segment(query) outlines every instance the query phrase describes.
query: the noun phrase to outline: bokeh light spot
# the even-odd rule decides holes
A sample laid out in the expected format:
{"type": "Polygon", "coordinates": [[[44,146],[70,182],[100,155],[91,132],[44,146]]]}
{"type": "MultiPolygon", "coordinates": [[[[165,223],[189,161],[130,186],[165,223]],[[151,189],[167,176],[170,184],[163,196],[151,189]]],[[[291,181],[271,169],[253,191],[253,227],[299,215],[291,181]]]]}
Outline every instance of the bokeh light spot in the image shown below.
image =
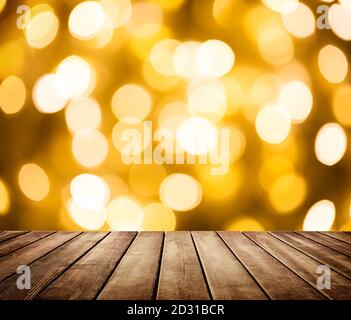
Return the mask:
{"type": "Polygon", "coordinates": [[[109,200],[110,192],[108,184],[101,178],[95,175],[91,174],[84,173],[77,176],[71,181],[70,186],[70,192],[73,200],[80,208],[95,211],[99,211],[104,209],[109,200]]]}
{"type": "Polygon", "coordinates": [[[269,105],[271,106],[264,107],[258,114],[256,118],[256,130],[261,139],[266,142],[274,144],[278,144],[284,141],[288,137],[291,127],[291,121],[289,116],[285,110],[281,106],[277,105],[269,105]]]}
{"type": "Polygon", "coordinates": [[[348,71],[348,62],[346,57],[344,53],[340,49],[335,46],[331,45],[327,45],[320,50],[318,57],[318,63],[320,71],[324,78],[331,83],[339,83],[345,80],[348,71]]]}
{"type": "Polygon", "coordinates": [[[175,230],[176,222],[176,218],[174,212],[170,209],[164,206],[160,203],[151,203],[144,207],[143,212],[143,218],[142,229],[145,231],[171,231],[175,230]]]}
{"type": "Polygon", "coordinates": [[[18,179],[19,185],[21,190],[26,197],[32,200],[37,202],[41,201],[46,198],[49,193],[50,189],[50,182],[48,177],[45,171],[41,167],[33,163],[29,163],[31,164],[26,164],[22,166],[19,172],[18,179]]]}
{"type": "Polygon", "coordinates": [[[128,84],[119,88],[114,94],[112,100],[112,109],[115,115],[119,120],[123,120],[126,122],[130,121],[133,123],[144,120],[148,115],[151,109],[151,98],[149,93],[142,87],[138,85],[134,84],[128,84]]]}
{"type": "Polygon", "coordinates": [[[14,114],[20,111],[25,104],[26,96],[26,88],[24,83],[22,79],[15,76],[9,76],[1,83],[0,88],[0,108],[7,114],[14,114]]]}
{"type": "Polygon", "coordinates": [[[304,121],[309,115],[312,109],[313,101],[312,94],[310,90],[303,82],[297,81],[293,81],[285,85],[282,89],[279,96],[279,102],[282,107],[286,110],[290,117],[293,122],[300,123],[304,121]]]}
{"type": "Polygon", "coordinates": [[[184,174],[172,174],[163,180],[160,189],[160,197],[163,204],[167,207],[177,211],[188,211],[193,209],[198,206],[202,199],[202,189],[200,184],[192,177],[188,175],[184,174]]]}
{"type": "Polygon", "coordinates": [[[334,222],[335,216],[335,207],[332,201],[326,200],[321,200],[312,206],[309,210],[304,220],[303,225],[303,231],[326,231],[330,230],[334,222]]]}
{"type": "Polygon", "coordinates": [[[69,30],[73,36],[81,40],[88,40],[94,38],[100,32],[104,25],[105,21],[105,14],[103,8],[99,2],[95,1],[84,1],[76,5],[72,11],[69,17],[69,30]]]}
{"type": "Polygon", "coordinates": [[[143,211],[141,206],[137,200],[131,197],[126,196],[122,196],[114,199],[110,202],[106,209],[107,218],[107,222],[110,227],[112,231],[138,231],[142,229],[143,211]]]}
{"type": "Polygon", "coordinates": [[[347,139],[346,134],[342,127],[336,123],[328,123],[323,126],[319,131],[316,137],[315,142],[315,153],[318,160],[322,163],[328,166],[334,165],[340,161],[343,157],[346,151],[347,143],[347,139]]]}

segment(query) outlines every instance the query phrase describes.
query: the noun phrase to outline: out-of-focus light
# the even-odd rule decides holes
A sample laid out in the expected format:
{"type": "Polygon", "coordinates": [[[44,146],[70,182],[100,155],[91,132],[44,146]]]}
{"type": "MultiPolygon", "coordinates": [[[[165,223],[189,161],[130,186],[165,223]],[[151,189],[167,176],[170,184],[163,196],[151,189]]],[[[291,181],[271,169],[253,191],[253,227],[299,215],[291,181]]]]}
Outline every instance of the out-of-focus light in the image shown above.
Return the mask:
{"type": "Polygon", "coordinates": [[[311,78],[309,73],[304,65],[298,61],[292,61],[292,62],[288,64],[281,67],[281,68],[278,72],[278,74],[282,81],[287,82],[296,81],[300,81],[306,84],[310,85],[311,83],[311,78]]]}
{"type": "Polygon", "coordinates": [[[141,206],[137,200],[131,197],[126,196],[122,196],[114,199],[110,202],[106,209],[107,218],[107,222],[110,227],[113,231],[138,231],[142,229],[143,211],[141,206]]]}
{"type": "Polygon", "coordinates": [[[7,1],[8,0],[0,0],[0,14],[6,5],[7,1]]]}
{"type": "Polygon", "coordinates": [[[124,25],[128,22],[131,16],[132,12],[132,5],[130,0],[100,0],[100,3],[104,10],[106,15],[112,24],[114,29],[115,29],[124,25]]]}
{"type": "Polygon", "coordinates": [[[302,3],[299,3],[297,9],[291,12],[286,14],[282,14],[282,21],[286,29],[293,35],[299,38],[304,38],[310,36],[315,30],[315,19],[313,13],[309,7],[302,3]]]}
{"type": "Polygon", "coordinates": [[[214,0],[212,10],[213,16],[216,22],[222,27],[231,30],[235,29],[241,22],[241,17],[236,18],[238,19],[233,19],[233,12],[247,12],[248,6],[247,1],[243,0],[214,0]]]}
{"type": "Polygon", "coordinates": [[[148,147],[151,142],[152,133],[150,128],[141,121],[135,123],[126,119],[124,119],[118,122],[117,122],[113,129],[112,134],[112,141],[115,148],[122,154],[126,156],[135,156],[140,154],[148,147]],[[132,143],[133,140],[136,143],[132,143]]]}
{"type": "Polygon", "coordinates": [[[202,117],[212,121],[217,121],[221,119],[226,113],[227,109],[227,98],[224,84],[218,79],[206,79],[208,80],[203,80],[190,84],[188,91],[188,103],[189,113],[194,116],[202,117]]]}
{"type": "Polygon", "coordinates": [[[245,93],[243,88],[240,82],[235,78],[233,77],[227,76],[223,78],[223,79],[225,86],[227,97],[227,115],[232,115],[239,111],[241,107],[245,105],[245,93]]]}
{"type": "Polygon", "coordinates": [[[150,53],[155,44],[161,41],[161,40],[168,39],[172,37],[172,32],[170,28],[166,25],[162,25],[158,31],[151,36],[147,37],[131,37],[127,32],[126,34],[127,38],[129,35],[129,46],[132,52],[137,58],[145,63],[150,60],[146,58],[150,55],[150,53]]]}
{"type": "Polygon", "coordinates": [[[102,228],[105,222],[106,218],[106,214],[104,209],[98,210],[94,210],[80,207],[75,201],[71,200],[68,206],[69,212],[74,222],[81,227],[87,230],[98,230],[102,228]]]}
{"type": "Polygon", "coordinates": [[[62,78],[54,74],[48,74],[39,79],[36,83],[33,89],[33,101],[38,110],[43,113],[54,113],[59,111],[63,109],[66,104],[68,99],[67,88],[65,83],[62,78]]]}
{"type": "Polygon", "coordinates": [[[150,86],[154,89],[162,91],[169,91],[173,89],[180,82],[180,78],[176,75],[172,76],[166,76],[161,74],[155,70],[150,61],[146,60],[145,59],[143,66],[143,74],[144,78],[149,86],[150,86]]]}
{"type": "Polygon", "coordinates": [[[297,8],[299,4],[299,0],[262,0],[263,3],[269,8],[279,13],[284,14],[290,13],[295,11],[297,8]]]}
{"type": "Polygon", "coordinates": [[[164,179],[161,185],[160,190],[160,198],[163,204],[167,207],[177,211],[188,211],[193,209],[198,206],[202,199],[202,189],[200,184],[192,177],[188,175],[184,174],[173,174],[164,179]]]}
{"type": "Polygon", "coordinates": [[[166,178],[167,174],[166,170],[163,166],[154,164],[148,165],[135,165],[130,169],[129,174],[129,184],[133,190],[135,192],[144,197],[153,197],[158,195],[159,189],[162,181],[166,178]]]}
{"type": "Polygon", "coordinates": [[[19,74],[22,70],[24,66],[25,59],[25,55],[24,48],[22,44],[19,40],[12,40],[14,41],[9,41],[0,44],[0,79],[4,79],[12,74],[14,75],[19,74]]]}
{"type": "MultiPolygon", "coordinates": [[[[351,9],[351,0],[339,0],[339,3],[344,6],[351,9]]],[[[327,0],[327,1],[325,0],[325,2],[333,2],[333,0],[327,0]]]]}
{"type": "Polygon", "coordinates": [[[335,207],[332,201],[326,200],[321,200],[312,206],[309,210],[304,220],[303,225],[303,231],[326,231],[330,230],[334,222],[335,216],[335,207]]]}
{"type": "Polygon", "coordinates": [[[289,176],[294,174],[294,166],[292,161],[288,158],[280,156],[271,156],[266,159],[263,163],[260,168],[259,175],[259,180],[261,185],[266,191],[270,190],[274,182],[282,176],[289,176]]]}
{"type": "Polygon", "coordinates": [[[157,33],[160,29],[162,25],[163,21],[163,14],[162,10],[159,5],[145,1],[133,3],[132,14],[128,22],[127,27],[129,31],[133,36],[143,38],[151,37],[157,33]]]}
{"type": "Polygon", "coordinates": [[[19,172],[18,179],[19,185],[21,190],[26,197],[32,200],[37,202],[41,201],[46,198],[49,193],[50,189],[50,182],[48,177],[44,170],[39,166],[35,164],[31,163],[30,164],[26,164],[22,166],[19,172]]]}
{"type": "Polygon", "coordinates": [[[177,46],[181,43],[177,40],[173,39],[166,39],[160,41],[154,45],[151,51],[150,56],[150,61],[154,69],[159,73],[166,76],[172,76],[176,74],[173,63],[173,56],[177,46]]]}
{"type": "Polygon", "coordinates": [[[339,124],[335,123],[328,123],[323,126],[319,131],[316,137],[315,144],[315,153],[318,160],[322,163],[328,166],[334,165],[340,161],[343,157],[346,151],[347,145],[347,138],[344,130],[339,124]]]}
{"type": "Polygon", "coordinates": [[[112,108],[113,112],[118,119],[126,122],[130,122],[135,123],[144,120],[148,115],[151,109],[151,98],[149,93],[142,87],[138,85],[134,84],[128,84],[119,88],[114,94],[112,100],[112,108]]]}
{"type": "Polygon", "coordinates": [[[336,91],[333,98],[333,111],[335,116],[340,123],[348,127],[351,127],[351,108],[349,107],[349,103],[351,100],[351,86],[349,85],[341,85],[336,91]]]}
{"type": "Polygon", "coordinates": [[[25,35],[28,45],[34,48],[41,49],[47,46],[52,43],[56,36],[58,32],[59,28],[59,21],[54,12],[52,11],[43,11],[33,16],[28,23],[25,30],[25,35]]]}
{"type": "Polygon", "coordinates": [[[151,0],[151,2],[153,2],[159,5],[163,10],[170,11],[174,11],[180,8],[183,4],[185,0],[151,0]]]}
{"type": "MultiPolygon", "coordinates": [[[[236,161],[241,157],[245,150],[246,145],[246,141],[245,136],[239,129],[233,126],[226,126],[228,127],[223,127],[223,129],[229,130],[229,151],[228,149],[229,155],[230,163],[232,163],[236,161]]],[[[219,146],[220,142],[218,142],[219,146]]]]}
{"type": "Polygon", "coordinates": [[[225,42],[218,40],[209,40],[201,44],[196,54],[196,62],[199,69],[202,74],[207,77],[220,77],[228,73],[232,68],[234,64],[235,60],[235,56],[233,50],[225,42]]]}
{"type": "Polygon", "coordinates": [[[65,110],[65,114],[66,122],[68,127],[72,133],[77,133],[80,131],[87,129],[96,129],[100,126],[101,120],[101,110],[99,104],[95,100],[86,97],[82,97],[71,101],[65,110]]]}
{"type": "Polygon", "coordinates": [[[251,88],[250,96],[252,100],[256,105],[260,107],[272,101],[276,101],[280,89],[282,85],[282,82],[278,76],[274,74],[268,73],[257,78],[253,84],[251,88]]]}
{"type": "Polygon", "coordinates": [[[181,76],[188,79],[194,79],[200,77],[201,73],[198,67],[197,60],[197,53],[200,46],[200,43],[196,41],[187,41],[178,45],[174,53],[173,58],[173,62],[176,73],[181,76]]]}
{"type": "Polygon", "coordinates": [[[75,6],[70,15],[68,23],[70,33],[75,37],[81,40],[89,40],[97,36],[103,27],[105,22],[105,14],[102,6],[99,2],[95,1],[84,1],[75,6]]]}
{"type": "Polygon", "coordinates": [[[241,218],[231,222],[227,225],[225,229],[229,231],[264,231],[265,229],[258,221],[252,218],[241,218]]]}
{"type": "Polygon", "coordinates": [[[348,70],[348,62],[346,57],[344,53],[340,49],[335,46],[331,45],[327,45],[320,50],[318,58],[318,63],[320,71],[324,78],[331,83],[339,83],[343,81],[346,77],[348,70]]]}
{"type": "Polygon", "coordinates": [[[331,27],[334,33],[340,38],[346,41],[347,41],[351,40],[351,6],[344,5],[340,4],[334,4],[329,8],[328,13],[328,20],[331,27]]]}
{"type": "Polygon", "coordinates": [[[306,196],[306,183],[303,177],[298,175],[290,174],[282,176],[275,181],[271,187],[269,191],[269,201],[273,208],[279,213],[287,213],[292,211],[299,207],[302,203],[306,196]]]}
{"type": "Polygon", "coordinates": [[[280,65],[288,63],[293,57],[294,53],[294,48],[292,40],[290,36],[286,31],[279,27],[272,25],[268,25],[260,29],[258,37],[258,48],[261,55],[265,61],[271,64],[276,65],[280,65]]]}
{"type": "Polygon", "coordinates": [[[7,213],[10,205],[10,198],[9,194],[8,189],[4,182],[0,179],[0,215],[3,215],[7,213]]]}
{"type": "Polygon", "coordinates": [[[74,135],[72,143],[72,151],[74,156],[78,163],[85,167],[95,167],[101,164],[106,159],[108,152],[108,144],[107,140],[103,134],[96,130],[83,130],[74,135]]]}
{"type": "Polygon", "coordinates": [[[172,131],[173,134],[176,134],[176,131],[183,121],[190,116],[188,109],[188,107],[186,103],[181,101],[172,101],[164,105],[159,114],[158,121],[160,127],[162,128],[166,128],[172,131]]]}
{"type": "Polygon", "coordinates": [[[70,190],[73,201],[80,207],[84,209],[95,211],[99,211],[104,209],[109,200],[110,192],[108,184],[101,178],[95,175],[91,174],[82,174],[77,176],[71,181],[70,186],[70,190]]]}
{"type": "Polygon", "coordinates": [[[84,95],[88,95],[92,89],[93,77],[93,72],[89,64],[85,60],[78,56],[73,56],[68,57],[61,62],[57,68],[56,75],[60,77],[65,84],[68,96],[71,98],[77,98],[84,95]]]}
{"type": "Polygon", "coordinates": [[[106,18],[104,22],[104,24],[97,36],[87,43],[87,46],[91,46],[92,48],[97,49],[103,48],[108,45],[111,41],[114,35],[114,32],[113,25],[110,19],[106,18]]]}
{"type": "Polygon", "coordinates": [[[201,155],[206,154],[211,151],[215,147],[217,138],[217,131],[215,127],[207,120],[202,118],[197,117],[194,117],[184,120],[177,130],[176,135],[177,141],[183,150],[191,154],[197,155],[201,155]]]}
{"type": "Polygon", "coordinates": [[[109,187],[110,191],[110,199],[115,198],[119,196],[128,194],[129,193],[129,189],[127,184],[120,176],[114,175],[104,175],[102,178],[105,180],[109,187]]]}
{"type": "Polygon", "coordinates": [[[258,114],[256,118],[256,130],[261,139],[269,143],[278,144],[284,141],[288,137],[291,127],[291,121],[289,116],[285,110],[281,106],[277,105],[270,105],[263,108],[258,114]]]}
{"type": "Polygon", "coordinates": [[[313,101],[313,97],[311,92],[307,85],[302,82],[298,81],[294,81],[285,85],[282,89],[279,96],[279,103],[288,113],[290,117],[293,122],[300,123],[304,121],[309,115],[312,109],[313,101]]]}
{"type": "Polygon", "coordinates": [[[14,114],[20,111],[25,104],[26,96],[26,88],[23,80],[15,76],[9,76],[1,83],[0,88],[0,108],[7,114],[14,114]]]}
{"type": "Polygon", "coordinates": [[[241,168],[231,166],[226,174],[222,175],[213,175],[210,166],[202,166],[197,168],[198,173],[198,177],[203,189],[204,197],[203,195],[204,202],[211,204],[217,205],[226,203],[230,203],[234,198],[237,192],[239,191],[243,176],[243,172],[241,168]]]}
{"type": "Polygon", "coordinates": [[[171,231],[175,230],[176,222],[176,218],[174,212],[160,203],[151,203],[144,207],[143,212],[143,218],[142,229],[145,231],[171,231]]]}

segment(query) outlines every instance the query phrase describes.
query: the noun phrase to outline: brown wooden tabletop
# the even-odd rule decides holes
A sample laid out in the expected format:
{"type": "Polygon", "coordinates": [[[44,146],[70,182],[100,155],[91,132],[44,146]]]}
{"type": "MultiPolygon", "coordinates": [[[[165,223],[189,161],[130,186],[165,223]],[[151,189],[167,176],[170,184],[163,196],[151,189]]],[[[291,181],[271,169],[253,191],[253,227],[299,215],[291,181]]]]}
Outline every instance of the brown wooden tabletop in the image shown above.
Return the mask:
{"type": "Polygon", "coordinates": [[[214,232],[190,232],[186,231],[172,232],[97,232],[4,231],[0,233],[0,299],[129,299],[133,300],[146,299],[202,299],[351,299],[351,233],[343,232],[214,232]],[[31,275],[31,289],[18,290],[17,281],[19,275],[16,268],[21,265],[29,266],[31,275]],[[318,278],[326,275],[318,268],[323,265],[330,269],[330,289],[318,286],[318,278]]]}

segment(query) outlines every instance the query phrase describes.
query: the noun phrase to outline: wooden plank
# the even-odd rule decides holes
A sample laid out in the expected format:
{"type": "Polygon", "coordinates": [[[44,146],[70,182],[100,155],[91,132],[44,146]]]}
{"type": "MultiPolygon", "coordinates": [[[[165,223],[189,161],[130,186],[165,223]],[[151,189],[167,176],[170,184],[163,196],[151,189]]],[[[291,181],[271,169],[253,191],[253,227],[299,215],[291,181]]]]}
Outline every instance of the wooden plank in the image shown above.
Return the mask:
{"type": "MultiPolygon", "coordinates": [[[[261,232],[245,232],[246,235],[256,243],[281,262],[314,287],[318,289],[317,284],[318,279],[321,275],[317,273],[317,269],[321,266],[321,263],[290,246],[269,234],[261,232]]],[[[319,290],[324,295],[331,299],[351,299],[351,281],[347,278],[343,276],[331,269],[331,288],[319,290]]]]}
{"type": "Polygon", "coordinates": [[[104,232],[86,232],[59,247],[30,265],[29,265],[31,273],[31,290],[19,290],[16,285],[16,280],[19,275],[14,275],[4,281],[0,285],[0,299],[5,300],[29,300],[34,298],[42,290],[69,267],[73,263],[78,259],[104,237],[108,234],[104,232]]]}
{"type": "Polygon", "coordinates": [[[67,300],[80,299],[89,300],[94,299],[101,290],[111,274],[115,269],[118,263],[133,240],[136,234],[135,232],[112,232],[64,273],[53,283],[41,292],[38,299],[58,299],[67,300]]]}
{"type": "Polygon", "coordinates": [[[140,232],[137,236],[120,262],[115,271],[99,295],[97,299],[124,300],[148,300],[153,299],[156,291],[157,282],[164,235],[162,232],[140,232]]]}
{"type": "Polygon", "coordinates": [[[177,300],[181,299],[186,300],[208,300],[210,297],[198,257],[192,239],[190,232],[186,231],[181,231],[177,232],[167,232],[165,235],[164,247],[161,265],[157,297],[158,300],[177,300]]]}
{"type": "Polygon", "coordinates": [[[211,231],[206,232],[192,232],[193,237],[206,277],[213,299],[217,300],[240,299],[266,299],[268,298],[264,292],[255,281],[216,233],[211,231]]]}
{"type": "Polygon", "coordinates": [[[335,239],[321,233],[313,232],[297,232],[300,234],[305,237],[310,239],[323,245],[337,251],[342,253],[347,256],[351,257],[351,245],[348,244],[339,240],[335,239]]]}
{"type": "Polygon", "coordinates": [[[54,233],[55,232],[44,231],[46,232],[39,231],[35,231],[33,232],[29,232],[11,239],[11,241],[6,241],[2,243],[0,243],[0,257],[10,253],[21,248],[25,246],[48,236],[54,233]]]}
{"type": "Polygon", "coordinates": [[[80,232],[58,232],[60,233],[55,233],[39,241],[33,243],[27,246],[0,258],[0,282],[13,274],[15,274],[18,266],[23,265],[28,265],[58,247],[64,243],[77,236],[80,232]]]}
{"type": "Polygon", "coordinates": [[[3,231],[0,235],[0,242],[2,242],[16,237],[23,234],[27,233],[29,231],[3,231]]]}
{"type": "Polygon", "coordinates": [[[349,244],[351,244],[351,234],[350,234],[343,232],[322,232],[323,234],[336,239],[340,240],[349,244]]]}
{"type": "Polygon", "coordinates": [[[240,261],[253,276],[265,291],[270,298],[275,300],[280,299],[284,299],[301,300],[306,299],[310,300],[321,299],[325,299],[325,297],[315,289],[289,269],[282,264],[240,232],[219,232],[219,234],[228,246],[240,261]],[[288,284],[288,286],[281,285],[284,283],[288,284]]]}
{"type": "Polygon", "coordinates": [[[351,279],[351,259],[347,256],[312,240],[305,237],[299,234],[291,232],[272,232],[271,234],[275,237],[288,244],[307,255],[317,260],[322,264],[328,265],[336,271],[351,279]]]}

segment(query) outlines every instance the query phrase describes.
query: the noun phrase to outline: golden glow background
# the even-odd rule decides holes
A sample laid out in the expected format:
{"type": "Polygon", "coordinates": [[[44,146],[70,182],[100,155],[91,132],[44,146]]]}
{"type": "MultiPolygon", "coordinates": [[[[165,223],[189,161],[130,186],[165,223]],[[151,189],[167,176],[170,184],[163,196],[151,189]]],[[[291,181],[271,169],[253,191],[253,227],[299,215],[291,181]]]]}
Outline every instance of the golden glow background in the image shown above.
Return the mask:
{"type": "MultiPolygon", "coordinates": [[[[239,0],[157,0],[142,1],[116,0],[86,1],[12,1],[0,0],[0,229],[178,230],[185,229],[271,230],[292,229],[317,230],[350,230],[350,204],[351,200],[349,130],[351,123],[351,88],[349,72],[351,29],[351,1],[239,0]],[[186,122],[190,137],[199,123],[207,130],[215,128],[230,128],[230,171],[224,176],[210,175],[210,165],[124,165],[121,160],[122,143],[119,134],[127,127],[139,128],[143,119],[153,121],[154,129],[162,127],[175,131],[186,122]],[[316,28],[318,5],[330,5],[329,15],[330,31],[316,28]],[[15,11],[22,4],[31,8],[29,21],[15,11]],[[18,28],[18,23],[26,25],[25,31],[18,28]]],[[[190,152],[196,152],[183,141],[175,141],[190,152]]],[[[209,150],[208,141],[203,141],[202,150],[209,150]]]]}

